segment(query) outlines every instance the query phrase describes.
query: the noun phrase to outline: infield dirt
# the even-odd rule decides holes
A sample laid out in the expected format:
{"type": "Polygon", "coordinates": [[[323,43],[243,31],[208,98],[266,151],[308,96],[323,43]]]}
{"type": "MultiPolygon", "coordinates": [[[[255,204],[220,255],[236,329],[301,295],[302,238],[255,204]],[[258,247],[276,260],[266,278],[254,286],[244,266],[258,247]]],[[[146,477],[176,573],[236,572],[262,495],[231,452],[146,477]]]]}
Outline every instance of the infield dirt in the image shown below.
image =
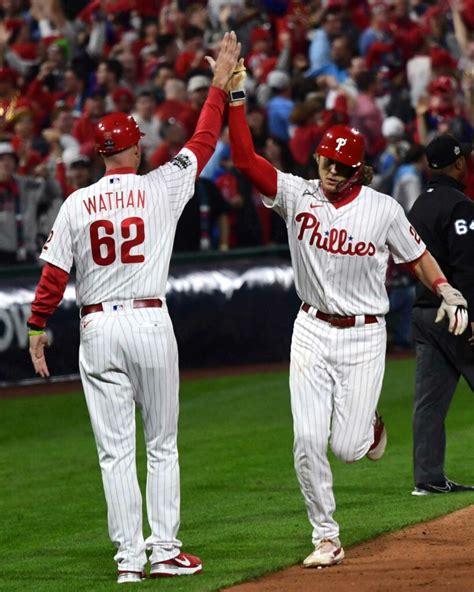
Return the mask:
{"type": "Polygon", "coordinates": [[[323,569],[305,569],[299,565],[251,582],[225,589],[234,592],[313,592],[318,590],[332,592],[401,592],[419,590],[426,590],[430,592],[452,591],[461,592],[474,592],[474,505],[431,521],[406,528],[345,550],[347,555],[341,565],[323,569]]]}

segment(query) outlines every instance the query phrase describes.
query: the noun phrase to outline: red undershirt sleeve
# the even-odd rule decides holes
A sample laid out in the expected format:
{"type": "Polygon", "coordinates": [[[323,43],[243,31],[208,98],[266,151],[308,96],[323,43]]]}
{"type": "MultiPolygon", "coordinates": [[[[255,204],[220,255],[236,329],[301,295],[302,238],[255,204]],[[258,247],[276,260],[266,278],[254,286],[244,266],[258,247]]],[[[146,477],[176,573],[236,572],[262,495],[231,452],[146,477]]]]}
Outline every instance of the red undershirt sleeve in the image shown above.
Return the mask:
{"type": "Polygon", "coordinates": [[[268,197],[275,198],[277,191],[277,171],[273,165],[265,159],[255,153],[253,142],[246,118],[245,109],[245,104],[229,107],[229,132],[231,149],[234,165],[247,177],[251,180],[259,192],[268,197]]]}
{"type": "Polygon", "coordinates": [[[429,252],[425,248],[425,251],[417,258],[405,264],[413,275],[416,277],[415,271],[414,271],[416,266],[421,259],[429,252]]]}
{"type": "Polygon", "coordinates": [[[222,127],[225,104],[227,97],[227,93],[221,89],[211,86],[209,90],[209,93],[200,115],[193,135],[184,147],[192,151],[196,156],[198,164],[196,177],[198,176],[214,152],[219,135],[222,127]]]}
{"type": "Polygon", "coordinates": [[[36,289],[35,296],[32,306],[32,314],[28,320],[28,324],[41,328],[45,327],[48,319],[56,309],[60,303],[63,297],[69,277],[69,273],[47,262],[43,268],[40,280],[36,289]]]}

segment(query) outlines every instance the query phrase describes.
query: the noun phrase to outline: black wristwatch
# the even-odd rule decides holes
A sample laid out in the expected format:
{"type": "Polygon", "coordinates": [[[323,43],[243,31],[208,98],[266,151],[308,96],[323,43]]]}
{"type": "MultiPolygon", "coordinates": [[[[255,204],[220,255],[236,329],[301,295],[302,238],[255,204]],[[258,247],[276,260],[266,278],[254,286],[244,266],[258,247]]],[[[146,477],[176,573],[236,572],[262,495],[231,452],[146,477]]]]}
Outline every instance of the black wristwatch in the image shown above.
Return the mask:
{"type": "Polygon", "coordinates": [[[246,91],[244,90],[231,90],[229,93],[229,101],[232,102],[243,100],[246,98],[246,91]]]}

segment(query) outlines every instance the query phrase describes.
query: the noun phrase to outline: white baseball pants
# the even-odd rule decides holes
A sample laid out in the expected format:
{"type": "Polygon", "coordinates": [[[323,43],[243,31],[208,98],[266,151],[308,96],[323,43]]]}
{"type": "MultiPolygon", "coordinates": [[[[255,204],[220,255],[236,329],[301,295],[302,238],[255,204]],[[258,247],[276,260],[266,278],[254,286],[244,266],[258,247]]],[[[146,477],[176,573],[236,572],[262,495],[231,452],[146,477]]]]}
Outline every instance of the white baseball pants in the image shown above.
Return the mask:
{"type": "Polygon", "coordinates": [[[339,526],[333,517],[336,508],[331,469],[327,456],[328,442],[337,458],[349,463],[363,458],[373,442],[373,429],[374,415],[381,391],[385,364],[386,336],[385,321],[381,317],[378,323],[357,326],[350,328],[337,328],[301,310],[295,321],[291,350],[290,377],[291,403],[294,425],[294,458],[296,472],[307,508],[309,520],[313,528],[312,541],[316,545],[323,539],[339,539],[339,526]]]}
{"type": "Polygon", "coordinates": [[[81,321],[81,340],[79,358],[81,377],[97,446],[108,512],[109,536],[118,549],[115,559],[120,570],[142,571],[147,561],[145,548],[152,550],[150,562],[166,560],[179,554],[181,543],[177,538],[180,515],[180,492],[177,436],[179,375],[178,370],[178,352],[171,321],[165,303],[162,308],[133,309],[131,301],[104,303],[104,311],[86,315],[81,321]],[[136,443],[135,406],[140,408],[143,421],[147,455],[146,505],[151,535],[144,541],[142,525],[142,499],[137,478],[135,451],[136,443]]]}

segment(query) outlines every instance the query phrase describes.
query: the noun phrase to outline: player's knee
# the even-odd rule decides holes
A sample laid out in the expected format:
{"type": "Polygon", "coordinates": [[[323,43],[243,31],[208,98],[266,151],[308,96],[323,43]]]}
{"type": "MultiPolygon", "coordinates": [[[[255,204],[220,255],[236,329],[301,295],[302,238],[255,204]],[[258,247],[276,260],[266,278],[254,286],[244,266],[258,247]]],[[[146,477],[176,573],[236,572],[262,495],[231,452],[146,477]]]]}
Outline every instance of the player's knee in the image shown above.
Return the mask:
{"type": "Polygon", "coordinates": [[[364,456],[364,452],[362,451],[361,447],[353,444],[354,443],[349,443],[333,441],[331,444],[331,448],[334,454],[337,458],[343,462],[347,463],[351,463],[355,462],[364,456]]]}

